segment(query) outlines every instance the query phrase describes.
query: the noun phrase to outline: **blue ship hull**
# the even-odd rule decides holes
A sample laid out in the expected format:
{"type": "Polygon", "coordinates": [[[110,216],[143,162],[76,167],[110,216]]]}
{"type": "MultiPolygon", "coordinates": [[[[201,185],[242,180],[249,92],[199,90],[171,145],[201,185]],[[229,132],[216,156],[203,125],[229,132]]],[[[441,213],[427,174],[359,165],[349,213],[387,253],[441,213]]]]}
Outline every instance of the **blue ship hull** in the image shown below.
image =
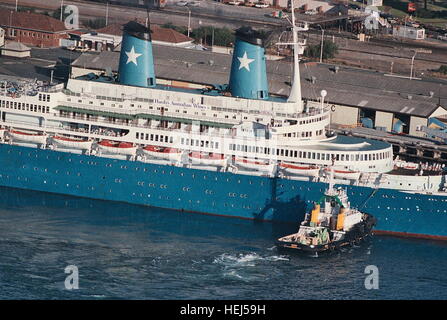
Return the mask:
{"type": "MultiPolygon", "coordinates": [[[[301,221],[313,202],[319,199],[328,185],[321,183],[243,175],[129,161],[19,146],[0,144],[0,186],[63,194],[96,199],[119,201],[136,204],[187,211],[249,219],[297,223],[301,221]]],[[[377,218],[376,230],[399,235],[441,239],[447,239],[447,197],[430,195],[418,195],[387,189],[376,189],[354,186],[346,186],[352,207],[357,207],[377,218]]]]}

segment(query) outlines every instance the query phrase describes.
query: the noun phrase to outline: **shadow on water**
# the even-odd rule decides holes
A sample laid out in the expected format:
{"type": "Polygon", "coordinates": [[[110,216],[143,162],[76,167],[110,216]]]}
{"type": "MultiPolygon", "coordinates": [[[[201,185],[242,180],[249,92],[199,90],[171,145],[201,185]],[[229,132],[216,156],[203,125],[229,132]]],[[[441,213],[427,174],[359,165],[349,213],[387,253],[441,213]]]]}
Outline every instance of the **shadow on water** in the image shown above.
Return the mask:
{"type": "Polygon", "coordinates": [[[62,220],[79,225],[85,225],[99,227],[137,227],[141,230],[174,233],[182,236],[205,237],[210,236],[217,237],[253,239],[273,239],[286,233],[296,230],[295,224],[261,222],[236,218],[223,217],[172,210],[117,202],[97,200],[19,189],[0,187],[0,218],[4,210],[20,212],[24,215],[38,215],[49,220],[62,220]]]}

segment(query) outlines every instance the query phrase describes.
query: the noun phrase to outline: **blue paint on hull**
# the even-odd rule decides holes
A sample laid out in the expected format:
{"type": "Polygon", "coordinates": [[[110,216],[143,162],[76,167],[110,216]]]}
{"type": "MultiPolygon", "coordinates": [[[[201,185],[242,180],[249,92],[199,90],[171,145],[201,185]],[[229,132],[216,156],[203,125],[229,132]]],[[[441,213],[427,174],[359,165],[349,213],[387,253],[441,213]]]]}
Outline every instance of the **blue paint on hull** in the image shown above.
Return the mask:
{"type": "MultiPolygon", "coordinates": [[[[3,144],[0,144],[0,186],[35,190],[98,199],[118,201],[150,206],[252,219],[280,221],[297,223],[303,219],[305,213],[327,187],[324,183],[307,182],[276,178],[249,176],[144,163],[136,161],[129,161],[3,144]]],[[[398,233],[409,233],[417,235],[447,237],[447,197],[428,195],[416,195],[389,189],[376,190],[364,187],[347,186],[351,205],[371,214],[378,219],[377,230],[398,233]]]]}

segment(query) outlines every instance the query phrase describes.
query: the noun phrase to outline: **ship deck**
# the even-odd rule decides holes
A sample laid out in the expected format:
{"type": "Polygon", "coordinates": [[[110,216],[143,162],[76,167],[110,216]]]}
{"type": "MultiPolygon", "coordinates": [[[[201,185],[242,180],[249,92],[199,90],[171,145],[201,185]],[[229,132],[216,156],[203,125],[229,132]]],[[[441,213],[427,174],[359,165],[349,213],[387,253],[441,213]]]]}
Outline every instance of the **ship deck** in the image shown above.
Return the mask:
{"type": "Polygon", "coordinates": [[[307,146],[304,145],[299,147],[304,149],[308,148],[312,150],[333,151],[345,151],[349,152],[354,151],[374,151],[389,148],[390,144],[386,142],[370,139],[359,138],[355,137],[338,135],[335,138],[326,140],[315,144],[310,144],[307,146]]]}
{"type": "MultiPolygon", "coordinates": [[[[227,96],[230,94],[226,89],[226,85],[218,84],[214,84],[212,88],[208,89],[189,88],[183,87],[157,84],[153,89],[186,93],[198,94],[208,96],[222,97],[227,96]]],[[[103,83],[116,84],[121,84],[114,79],[114,78],[106,76],[98,76],[94,74],[88,74],[75,78],[78,80],[90,81],[94,81],[103,83]]],[[[273,96],[269,95],[266,99],[263,99],[263,101],[268,101],[280,103],[287,103],[287,97],[277,96],[273,96]]]]}

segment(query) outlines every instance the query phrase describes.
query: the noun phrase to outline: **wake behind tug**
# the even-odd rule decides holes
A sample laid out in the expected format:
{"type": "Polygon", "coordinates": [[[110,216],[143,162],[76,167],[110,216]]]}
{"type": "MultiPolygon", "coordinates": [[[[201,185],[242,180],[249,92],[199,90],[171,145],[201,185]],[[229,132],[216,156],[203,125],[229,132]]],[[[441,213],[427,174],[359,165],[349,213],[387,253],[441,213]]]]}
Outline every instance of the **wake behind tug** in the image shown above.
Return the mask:
{"type": "Polygon", "coordinates": [[[315,253],[333,250],[358,243],[370,235],[376,223],[376,219],[371,215],[362,212],[354,208],[351,208],[348,199],[346,190],[342,188],[333,189],[333,170],[331,170],[331,181],[329,187],[319,201],[315,203],[313,210],[307,214],[297,233],[292,234],[279,238],[276,242],[278,249],[283,249],[315,253]]]}

